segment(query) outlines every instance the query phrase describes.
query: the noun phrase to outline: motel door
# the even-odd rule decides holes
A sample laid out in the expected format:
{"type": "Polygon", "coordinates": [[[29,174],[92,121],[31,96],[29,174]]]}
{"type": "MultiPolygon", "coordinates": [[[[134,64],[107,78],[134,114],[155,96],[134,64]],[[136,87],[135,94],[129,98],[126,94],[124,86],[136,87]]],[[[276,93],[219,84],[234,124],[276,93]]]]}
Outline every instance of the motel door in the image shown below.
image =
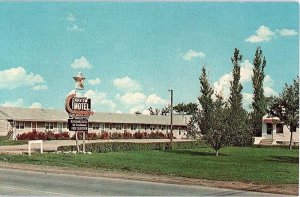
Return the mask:
{"type": "Polygon", "coordinates": [[[37,131],[37,122],[32,122],[32,131],[37,131]]]}

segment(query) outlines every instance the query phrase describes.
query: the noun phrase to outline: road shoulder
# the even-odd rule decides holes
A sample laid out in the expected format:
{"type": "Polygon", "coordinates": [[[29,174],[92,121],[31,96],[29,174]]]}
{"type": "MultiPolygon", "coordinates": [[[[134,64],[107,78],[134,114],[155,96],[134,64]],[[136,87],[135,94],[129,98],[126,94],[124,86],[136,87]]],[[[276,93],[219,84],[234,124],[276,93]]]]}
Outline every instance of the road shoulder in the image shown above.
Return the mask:
{"type": "Polygon", "coordinates": [[[26,164],[8,163],[4,162],[0,162],[0,167],[3,168],[16,169],[32,171],[49,173],[62,174],[70,174],[82,176],[97,177],[117,178],[135,180],[154,182],[161,183],[177,184],[184,185],[196,185],[222,188],[243,190],[261,192],[281,194],[292,195],[298,195],[299,189],[299,184],[279,184],[273,185],[259,184],[247,183],[243,182],[225,181],[216,181],[200,179],[161,175],[145,174],[138,173],[132,172],[124,172],[108,170],[97,170],[77,167],[73,169],[65,167],[43,166],[26,164]]]}

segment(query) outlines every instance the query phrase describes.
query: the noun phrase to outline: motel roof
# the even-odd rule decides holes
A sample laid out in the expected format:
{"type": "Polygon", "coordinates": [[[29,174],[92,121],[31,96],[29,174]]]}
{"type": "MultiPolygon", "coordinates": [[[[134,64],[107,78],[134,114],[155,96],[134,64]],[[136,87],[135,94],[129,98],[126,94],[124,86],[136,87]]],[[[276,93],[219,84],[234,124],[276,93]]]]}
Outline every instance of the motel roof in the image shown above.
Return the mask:
{"type": "MultiPolygon", "coordinates": [[[[66,122],[69,117],[67,113],[63,110],[51,109],[31,108],[9,107],[0,107],[0,119],[12,120],[21,121],[30,121],[53,122],[66,122]]],[[[166,125],[170,125],[170,116],[151,115],[133,114],[106,113],[102,112],[96,112],[91,117],[90,115],[89,122],[110,123],[117,123],[140,124],[153,124],[166,125]]],[[[186,126],[187,122],[183,116],[179,115],[173,115],[173,125],[182,126],[186,126]]]]}

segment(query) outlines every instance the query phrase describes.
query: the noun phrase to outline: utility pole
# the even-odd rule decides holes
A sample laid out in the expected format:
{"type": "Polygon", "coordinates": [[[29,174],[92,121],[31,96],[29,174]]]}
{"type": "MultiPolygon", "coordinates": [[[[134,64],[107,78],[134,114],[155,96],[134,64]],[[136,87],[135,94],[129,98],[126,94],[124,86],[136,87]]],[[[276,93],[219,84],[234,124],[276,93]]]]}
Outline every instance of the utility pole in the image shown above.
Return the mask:
{"type": "Polygon", "coordinates": [[[169,90],[171,94],[171,106],[170,115],[171,119],[170,124],[170,150],[172,150],[173,133],[173,90],[171,90],[173,89],[169,90]]]}

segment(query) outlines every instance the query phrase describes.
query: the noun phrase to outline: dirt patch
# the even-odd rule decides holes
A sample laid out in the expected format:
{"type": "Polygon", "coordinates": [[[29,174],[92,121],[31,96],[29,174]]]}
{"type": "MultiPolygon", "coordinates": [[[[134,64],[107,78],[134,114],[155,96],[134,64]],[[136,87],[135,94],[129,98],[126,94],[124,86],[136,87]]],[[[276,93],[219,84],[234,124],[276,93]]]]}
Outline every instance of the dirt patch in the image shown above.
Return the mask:
{"type": "Polygon", "coordinates": [[[185,185],[199,185],[203,186],[224,188],[233,189],[252,191],[271,193],[291,195],[299,196],[299,184],[277,184],[275,185],[257,184],[243,182],[227,181],[218,181],[199,179],[172,176],[158,175],[148,174],[144,174],[132,172],[124,172],[104,170],[97,170],[82,168],[76,168],[76,170],[65,167],[61,167],[41,166],[37,165],[21,164],[0,162],[0,168],[19,169],[40,172],[62,174],[70,174],[83,176],[98,177],[119,178],[135,180],[148,181],[152,182],[165,183],[185,185]]]}

